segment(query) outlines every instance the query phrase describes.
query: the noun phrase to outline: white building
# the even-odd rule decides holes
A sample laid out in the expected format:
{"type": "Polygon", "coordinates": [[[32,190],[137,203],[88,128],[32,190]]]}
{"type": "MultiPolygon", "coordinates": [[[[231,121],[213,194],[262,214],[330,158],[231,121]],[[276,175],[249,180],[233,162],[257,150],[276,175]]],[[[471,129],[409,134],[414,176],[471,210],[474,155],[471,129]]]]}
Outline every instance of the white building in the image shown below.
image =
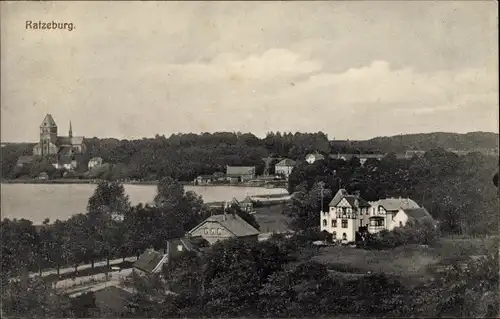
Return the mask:
{"type": "Polygon", "coordinates": [[[93,168],[97,167],[101,167],[103,163],[103,161],[101,157],[93,157],[93,158],[89,160],[88,165],[88,169],[91,170],[93,168]]]}
{"type": "Polygon", "coordinates": [[[276,164],[275,167],[275,174],[278,175],[282,175],[286,177],[288,180],[288,178],[296,164],[296,162],[290,159],[283,159],[283,160],[276,164]]]}
{"type": "Polygon", "coordinates": [[[314,163],[316,161],[320,160],[324,160],[324,156],[321,154],[317,152],[313,153],[311,153],[306,155],[305,160],[310,164],[314,163]]]}
{"type": "Polygon", "coordinates": [[[340,189],[329,204],[329,211],[321,213],[321,231],[325,230],[333,234],[333,239],[351,242],[355,241],[356,232],[362,227],[367,225],[370,206],[370,204],[359,196],[355,195],[349,195],[345,189],[340,189]]]}
{"type": "Polygon", "coordinates": [[[367,202],[358,195],[349,195],[345,189],[340,189],[329,204],[329,211],[325,212],[321,212],[320,228],[333,234],[334,239],[350,242],[355,241],[357,232],[364,226],[371,233],[376,233],[385,229],[390,231],[397,227],[403,227],[410,220],[419,220],[426,219],[434,221],[425,208],[420,207],[416,202],[408,198],[392,198],[384,199],[374,202],[367,202]]]}

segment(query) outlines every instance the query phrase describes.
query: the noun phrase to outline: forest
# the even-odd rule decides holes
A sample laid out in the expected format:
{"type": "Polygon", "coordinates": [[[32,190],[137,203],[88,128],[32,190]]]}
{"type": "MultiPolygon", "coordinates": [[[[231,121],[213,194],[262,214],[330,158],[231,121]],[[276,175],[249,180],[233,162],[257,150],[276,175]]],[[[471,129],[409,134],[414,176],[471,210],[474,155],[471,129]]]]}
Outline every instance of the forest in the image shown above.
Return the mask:
{"type": "Polygon", "coordinates": [[[294,169],[289,178],[288,190],[295,199],[288,209],[287,212],[301,228],[318,226],[317,213],[321,210],[319,181],[324,183],[324,196],[323,209],[327,209],[327,205],[339,188],[344,188],[350,193],[358,192],[366,201],[375,201],[379,199],[393,197],[411,198],[426,209],[440,224],[441,230],[446,234],[461,234],[474,235],[497,234],[499,205],[498,198],[498,190],[493,183],[493,176],[498,170],[498,158],[484,155],[477,152],[462,156],[440,149],[432,149],[422,157],[415,157],[411,159],[397,159],[393,154],[389,154],[380,161],[369,159],[362,166],[357,158],[347,161],[332,159],[316,162],[311,165],[303,163],[294,169]]]}
{"type": "MultiPolygon", "coordinates": [[[[426,151],[436,148],[453,149],[469,151],[478,150],[498,150],[498,134],[478,132],[465,134],[445,133],[414,134],[376,138],[364,141],[329,140],[328,136],[322,132],[314,133],[289,133],[271,132],[261,139],[250,133],[219,132],[196,134],[173,134],[169,137],[158,135],[153,138],[145,138],[137,140],[86,138],[87,152],[76,157],[80,165],[75,172],[68,172],[66,178],[98,178],[108,180],[132,179],[137,180],[156,180],[169,176],[181,181],[191,181],[198,176],[218,172],[225,172],[226,165],[256,165],[257,175],[262,174],[264,167],[262,158],[270,156],[280,158],[288,158],[301,161],[307,153],[317,151],[326,155],[341,153],[365,153],[370,154],[403,153],[407,150],[422,150],[426,151]],[[101,157],[106,164],[106,168],[86,175],[88,160],[93,157],[101,157]]],[[[31,155],[34,144],[7,144],[2,148],[1,167],[1,178],[6,179],[36,177],[42,172],[47,172],[51,178],[61,178],[64,172],[56,170],[46,161],[41,160],[19,167],[15,166],[20,155],[31,155]]],[[[276,159],[272,164],[278,163],[276,159]]]]}

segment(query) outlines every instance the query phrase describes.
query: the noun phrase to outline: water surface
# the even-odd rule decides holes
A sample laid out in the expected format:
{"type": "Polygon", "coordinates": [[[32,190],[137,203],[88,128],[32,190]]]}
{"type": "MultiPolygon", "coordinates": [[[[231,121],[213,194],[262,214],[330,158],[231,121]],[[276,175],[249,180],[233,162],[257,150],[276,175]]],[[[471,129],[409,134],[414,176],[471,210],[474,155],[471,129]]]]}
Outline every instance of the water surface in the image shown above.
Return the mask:
{"type": "MultiPolygon", "coordinates": [[[[1,218],[18,219],[23,218],[31,220],[36,224],[41,224],[46,217],[52,221],[68,219],[71,215],[85,212],[88,199],[93,194],[96,184],[1,184],[1,218]]],[[[267,194],[287,194],[287,190],[278,188],[270,189],[258,187],[204,186],[184,186],[185,191],[193,191],[202,196],[205,202],[215,202],[229,200],[233,198],[240,200],[248,196],[267,194]]],[[[156,194],[156,185],[130,185],[126,184],[125,189],[133,205],[151,202],[156,194]]]]}

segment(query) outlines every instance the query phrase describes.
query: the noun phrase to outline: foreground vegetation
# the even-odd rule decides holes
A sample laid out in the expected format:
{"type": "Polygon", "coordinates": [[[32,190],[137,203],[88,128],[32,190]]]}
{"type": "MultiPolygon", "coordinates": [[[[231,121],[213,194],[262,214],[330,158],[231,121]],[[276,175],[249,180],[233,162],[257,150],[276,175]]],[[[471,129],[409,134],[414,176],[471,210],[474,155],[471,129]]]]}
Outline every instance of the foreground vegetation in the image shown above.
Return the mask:
{"type": "Polygon", "coordinates": [[[387,251],[371,251],[342,247],[332,247],[324,250],[311,260],[316,253],[306,235],[298,234],[288,239],[281,235],[273,235],[269,241],[254,244],[237,240],[228,241],[216,244],[204,255],[186,254],[176,258],[164,267],[162,273],[148,277],[133,276],[131,284],[136,290],[119,310],[104,310],[97,306],[93,292],[74,300],[62,295],[58,295],[43,281],[35,280],[12,284],[3,299],[3,310],[6,315],[21,314],[34,317],[131,317],[141,318],[162,317],[192,318],[237,317],[314,317],[323,318],[335,316],[390,317],[495,317],[498,307],[498,245],[493,252],[488,242],[478,246],[478,240],[463,240],[459,242],[447,239],[439,246],[432,248],[409,246],[387,251]],[[482,246],[488,249],[481,251],[486,255],[474,260],[464,260],[463,264],[449,263],[440,255],[459,254],[465,257],[466,245],[472,245],[477,250],[482,246]],[[449,266],[446,272],[434,272],[432,266],[441,264],[449,266]],[[450,250],[450,242],[454,245],[454,250],[450,250]],[[417,261],[419,265],[409,266],[417,261]]]}

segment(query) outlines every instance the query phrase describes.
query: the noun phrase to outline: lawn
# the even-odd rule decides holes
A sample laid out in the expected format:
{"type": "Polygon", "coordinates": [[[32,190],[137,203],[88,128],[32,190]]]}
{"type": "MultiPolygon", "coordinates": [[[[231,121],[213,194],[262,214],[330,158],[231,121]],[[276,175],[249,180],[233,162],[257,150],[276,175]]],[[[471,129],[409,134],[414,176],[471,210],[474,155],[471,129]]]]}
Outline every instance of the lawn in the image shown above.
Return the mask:
{"type": "Polygon", "coordinates": [[[459,238],[443,237],[435,247],[427,247],[416,245],[401,246],[391,250],[368,250],[336,246],[323,248],[313,259],[326,264],[328,268],[339,273],[356,274],[360,274],[369,272],[376,273],[385,273],[394,275],[403,278],[407,278],[425,280],[432,277],[431,266],[436,264],[446,259],[459,259],[474,255],[481,255],[489,253],[498,253],[498,241],[497,237],[476,238],[459,238]]]}
{"type": "Polygon", "coordinates": [[[281,214],[285,208],[285,204],[280,204],[263,207],[254,208],[257,213],[253,214],[260,226],[260,230],[262,233],[275,232],[282,232],[288,230],[287,223],[291,220],[288,216],[281,214]]]}

